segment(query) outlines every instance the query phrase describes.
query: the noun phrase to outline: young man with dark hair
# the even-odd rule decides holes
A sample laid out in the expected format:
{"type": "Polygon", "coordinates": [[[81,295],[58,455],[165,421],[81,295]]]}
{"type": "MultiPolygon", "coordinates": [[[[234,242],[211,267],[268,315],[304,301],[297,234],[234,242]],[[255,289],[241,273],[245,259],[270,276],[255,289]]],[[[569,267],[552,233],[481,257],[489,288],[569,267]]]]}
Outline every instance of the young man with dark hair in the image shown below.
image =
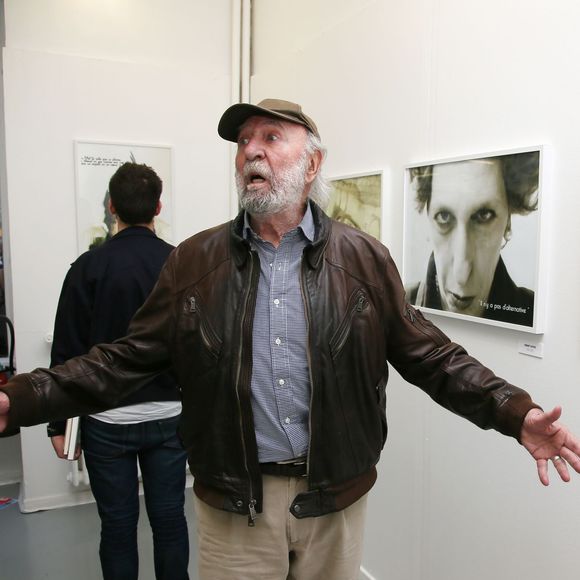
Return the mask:
{"type": "Polygon", "coordinates": [[[159,202],[162,190],[162,182],[156,173],[148,166],[134,163],[124,163],[111,178],[109,184],[109,191],[110,201],[119,219],[126,224],[149,224],[159,212],[159,202]]]}
{"type": "MultiPolygon", "coordinates": [[[[137,461],[140,467],[147,511],[153,532],[155,571],[157,580],[186,580],[189,555],[188,531],[184,513],[184,493],[186,470],[186,454],[177,435],[177,428],[181,411],[180,393],[173,377],[166,373],[155,378],[140,390],[123,399],[111,410],[86,416],[81,419],[81,445],[101,520],[100,557],[104,580],[138,580],[137,524],[139,515],[139,487],[137,461]]],[[[151,291],[162,267],[173,248],[155,235],[153,221],[160,210],[161,180],[149,166],[127,162],[116,171],[109,183],[109,207],[117,222],[118,233],[100,246],[81,255],[72,265],[64,282],[57,311],[50,366],[56,366],[77,355],[87,353],[94,344],[112,342],[126,333],[129,322],[151,291]]],[[[48,432],[58,457],[64,458],[65,421],[49,423],[48,432]]],[[[117,389],[123,390],[123,383],[120,379],[117,389]]]]}

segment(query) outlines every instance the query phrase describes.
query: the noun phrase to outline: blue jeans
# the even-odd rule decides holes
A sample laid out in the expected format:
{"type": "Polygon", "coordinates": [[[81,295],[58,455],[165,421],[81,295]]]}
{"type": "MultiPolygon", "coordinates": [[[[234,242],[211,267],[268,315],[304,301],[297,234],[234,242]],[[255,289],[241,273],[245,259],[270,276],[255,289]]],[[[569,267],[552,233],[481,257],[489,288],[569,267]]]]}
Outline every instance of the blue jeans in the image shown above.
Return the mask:
{"type": "Polygon", "coordinates": [[[137,541],[137,529],[139,510],[137,459],[141,468],[146,508],[153,534],[155,575],[158,580],[188,580],[189,541],[187,525],[184,512],[184,495],[186,471],[186,454],[176,434],[179,417],[126,425],[110,424],[86,416],[82,421],[81,440],[92,491],[96,501],[101,522],[100,557],[104,580],[137,580],[139,567],[137,541]]]}

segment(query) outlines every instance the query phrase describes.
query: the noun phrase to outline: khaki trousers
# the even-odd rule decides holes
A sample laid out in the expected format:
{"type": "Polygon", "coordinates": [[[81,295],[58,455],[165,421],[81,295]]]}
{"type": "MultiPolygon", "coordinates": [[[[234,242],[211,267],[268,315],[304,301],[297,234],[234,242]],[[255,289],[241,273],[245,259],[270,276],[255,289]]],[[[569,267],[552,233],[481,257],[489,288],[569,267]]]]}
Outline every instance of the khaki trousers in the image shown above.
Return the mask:
{"type": "Polygon", "coordinates": [[[197,520],[199,563],[199,580],[355,580],[359,577],[366,507],[366,495],[345,510],[315,518],[296,519],[289,511],[292,500],[307,487],[305,478],[264,476],[264,511],[258,516],[255,527],[248,526],[246,517],[216,509],[195,498],[197,520]]]}

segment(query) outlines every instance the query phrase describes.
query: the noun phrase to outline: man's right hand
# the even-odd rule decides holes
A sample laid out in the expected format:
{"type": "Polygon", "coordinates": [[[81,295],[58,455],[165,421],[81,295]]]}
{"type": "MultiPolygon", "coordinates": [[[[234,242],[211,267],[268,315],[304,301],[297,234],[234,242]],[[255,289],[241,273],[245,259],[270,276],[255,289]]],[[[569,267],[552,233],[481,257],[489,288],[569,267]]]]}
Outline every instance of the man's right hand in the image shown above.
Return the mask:
{"type": "Polygon", "coordinates": [[[66,459],[64,449],[64,445],[65,437],[66,436],[62,435],[51,436],[51,442],[57,456],[62,459],[66,459]]]}
{"type": "MultiPolygon", "coordinates": [[[[56,454],[59,458],[64,459],[68,459],[65,452],[64,445],[65,439],[65,435],[56,435],[51,437],[51,441],[56,454]]],[[[81,447],[78,443],[75,449],[74,459],[76,460],[80,457],[81,453],[81,447]]]]}
{"type": "Polygon", "coordinates": [[[10,402],[8,396],[4,393],[0,391],[0,433],[6,429],[8,418],[8,414],[10,406],[10,402]]]}

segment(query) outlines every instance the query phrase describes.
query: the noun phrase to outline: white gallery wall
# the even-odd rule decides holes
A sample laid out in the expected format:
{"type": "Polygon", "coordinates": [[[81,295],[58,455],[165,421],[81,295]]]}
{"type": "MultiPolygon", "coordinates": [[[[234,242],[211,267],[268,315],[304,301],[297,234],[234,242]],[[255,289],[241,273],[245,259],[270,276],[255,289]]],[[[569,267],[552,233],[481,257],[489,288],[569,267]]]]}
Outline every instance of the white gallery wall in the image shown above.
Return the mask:
{"type": "MultiPolygon", "coordinates": [[[[231,0],[171,0],[133,0],[92,2],[75,0],[4,0],[6,45],[2,53],[6,142],[6,190],[3,211],[9,222],[3,233],[9,241],[6,269],[11,275],[12,314],[16,329],[18,372],[48,365],[50,346],[45,339],[52,329],[60,287],[69,265],[77,255],[73,141],[77,139],[127,143],[166,145],[173,147],[173,169],[174,243],[230,217],[229,175],[230,149],[217,135],[217,120],[230,101],[231,68],[231,0]]],[[[66,481],[69,465],[55,456],[43,425],[21,430],[23,479],[21,506],[25,511],[85,501],[88,492],[78,492],[66,481]]],[[[3,466],[11,460],[1,447],[3,466]]]]}
{"type": "MultiPolygon", "coordinates": [[[[330,153],[325,167],[329,177],[384,169],[383,238],[399,264],[402,260],[403,167],[412,162],[540,144],[549,144],[553,158],[550,187],[546,192],[551,211],[547,244],[547,298],[545,335],[535,337],[510,330],[433,317],[449,335],[512,382],[526,387],[542,405],[563,404],[566,422],[580,433],[580,268],[580,154],[580,79],[576,73],[580,44],[577,33],[580,7],[574,0],[326,0],[253,0],[252,101],[271,96],[297,100],[315,119],[330,153]],[[522,341],[543,343],[544,355],[540,360],[517,353],[522,341]]],[[[6,135],[5,234],[11,243],[6,254],[17,339],[17,368],[21,372],[49,363],[47,333],[51,332],[61,281],[76,252],[73,139],[172,145],[174,154],[175,241],[230,217],[229,147],[216,136],[216,120],[230,102],[231,0],[100,0],[4,0],[6,44],[2,54],[6,135]]],[[[517,443],[492,432],[484,432],[436,407],[420,392],[393,375],[389,391],[390,436],[379,467],[380,478],[371,495],[364,564],[367,575],[378,580],[512,580],[518,578],[576,580],[580,537],[580,477],[567,486],[556,481],[546,490],[536,480],[535,467],[517,443]]],[[[55,458],[43,426],[22,430],[23,509],[34,509],[86,500],[66,482],[67,464],[55,458]]],[[[0,470],[12,471],[13,444],[0,440],[0,470]]]]}
{"type": "MultiPolygon", "coordinates": [[[[325,170],[330,177],[384,169],[383,238],[398,263],[402,263],[403,209],[403,167],[409,163],[542,144],[550,145],[553,158],[550,187],[544,193],[550,209],[547,247],[547,300],[545,334],[540,336],[440,317],[432,317],[446,333],[511,382],[526,387],[542,406],[564,405],[564,421],[580,433],[580,137],[580,76],[576,73],[580,55],[580,6],[575,0],[489,0],[483,3],[470,0],[253,0],[252,102],[270,96],[298,101],[316,121],[329,152],[325,170]],[[543,343],[544,357],[539,359],[517,353],[523,342],[543,343]]],[[[514,440],[481,430],[443,410],[393,373],[389,388],[390,435],[379,468],[379,480],[371,495],[363,565],[368,577],[380,580],[512,580],[577,579],[580,548],[580,476],[567,485],[553,479],[548,489],[537,481],[534,463],[514,440]]]]}

